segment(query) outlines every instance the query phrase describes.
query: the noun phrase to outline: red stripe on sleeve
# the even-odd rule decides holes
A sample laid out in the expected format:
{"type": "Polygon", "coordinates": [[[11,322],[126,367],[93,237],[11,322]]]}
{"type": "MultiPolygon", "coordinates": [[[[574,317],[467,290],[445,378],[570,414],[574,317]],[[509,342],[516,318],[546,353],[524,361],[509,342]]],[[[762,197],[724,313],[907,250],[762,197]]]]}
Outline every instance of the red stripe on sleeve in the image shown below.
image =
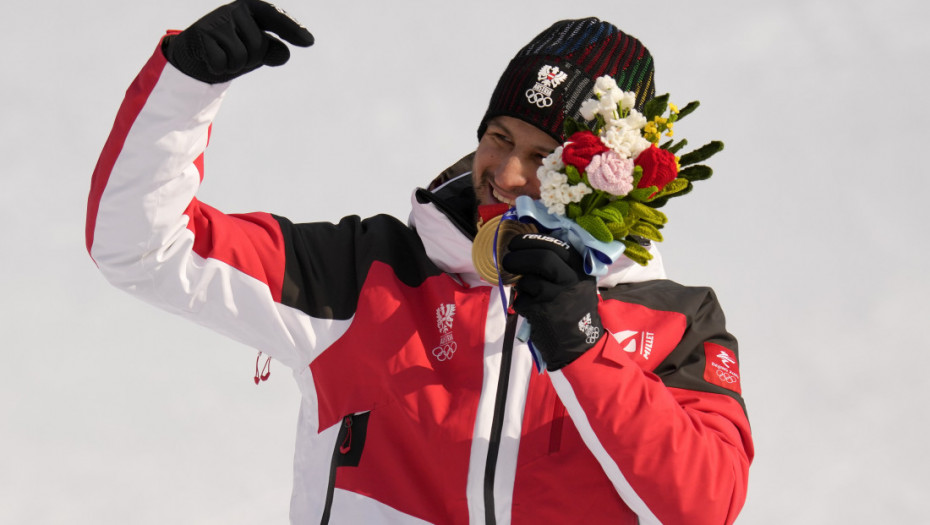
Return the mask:
{"type": "Polygon", "coordinates": [[[86,213],[85,234],[86,248],[90,254],[93,243],[97,215],[102,194],[107,184],[115,162],[121,152],[127,136],[132,126],[145,104],[158,81],[167,62],[160,49],[161,41],[153,54],[127,90],[125,98],[118,112],[112,129],[95,167],[90,188],[86,213]]]}

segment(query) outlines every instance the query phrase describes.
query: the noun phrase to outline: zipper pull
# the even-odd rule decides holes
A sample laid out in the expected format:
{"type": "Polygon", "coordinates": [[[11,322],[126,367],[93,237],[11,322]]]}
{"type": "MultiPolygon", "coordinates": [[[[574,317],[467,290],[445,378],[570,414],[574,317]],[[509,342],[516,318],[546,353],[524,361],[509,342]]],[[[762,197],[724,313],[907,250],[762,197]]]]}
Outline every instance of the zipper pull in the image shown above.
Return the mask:
{"type": "Polygon", "coordinates": [[[352,426],[353,420],[351,415],[346,415],[343,421],[343,424],[346,430],[345,437],[339,447],[339,452],[344,455],[348,453],[351,449],[352,441],[352,426]]]}

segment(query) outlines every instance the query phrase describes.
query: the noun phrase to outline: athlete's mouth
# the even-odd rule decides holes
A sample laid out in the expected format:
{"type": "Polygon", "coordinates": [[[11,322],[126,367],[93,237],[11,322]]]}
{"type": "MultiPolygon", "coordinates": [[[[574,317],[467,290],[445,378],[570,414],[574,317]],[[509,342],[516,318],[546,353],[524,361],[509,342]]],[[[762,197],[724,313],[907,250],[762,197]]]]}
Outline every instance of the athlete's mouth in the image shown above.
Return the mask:
{"type": "Polygon", "coordinates": [[[512,206],[514,205],[515,198],[510,198],[505,196],[498,192],[498,190],[492,186],[491,189],[492,196],[498,201],[512,206]]]}

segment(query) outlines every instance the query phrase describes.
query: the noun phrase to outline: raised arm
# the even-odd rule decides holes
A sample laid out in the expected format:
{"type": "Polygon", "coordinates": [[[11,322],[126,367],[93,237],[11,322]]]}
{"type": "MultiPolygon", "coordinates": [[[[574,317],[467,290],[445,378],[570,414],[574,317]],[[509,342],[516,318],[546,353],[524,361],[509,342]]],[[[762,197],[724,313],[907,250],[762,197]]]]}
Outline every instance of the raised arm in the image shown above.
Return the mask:
{"type": "Polygon", "coordinates": [[[298,353],[298,345],[278,307],[285,270],[285,245],[278,220],[269,214],[226,215],[197,200],[196,193],[203,176],[203,155],[214,118],[229,84],[209,81],[229,80],[264,63],[281,63],[284,44],[267,34],[266,29],[302,46],[313,42],[308,31],[269,4],[255,0],[241,0],[215,10],[179,34],[167,36],[128,89],[93,175],[87,208],[86,239],[88,251],[106,278],[114,285],[170,311],[174,311],[267,352],[291,366],[305,366],[310,359],[298,353]]]}

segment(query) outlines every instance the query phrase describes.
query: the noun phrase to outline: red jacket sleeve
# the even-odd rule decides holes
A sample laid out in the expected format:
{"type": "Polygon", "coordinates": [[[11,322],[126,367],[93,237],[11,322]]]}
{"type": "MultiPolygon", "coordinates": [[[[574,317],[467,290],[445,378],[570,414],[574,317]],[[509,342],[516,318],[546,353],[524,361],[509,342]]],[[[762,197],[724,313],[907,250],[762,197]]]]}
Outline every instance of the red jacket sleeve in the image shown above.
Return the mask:
{"type": "Polygon", "coordinates": [[[605,293],[599,310],[608,333],[593,350],[551,376],[555,388],[586,443],[626,503],[638,514],[641,523],[706,524],[732,524],[745,501],[748,471],[753,454],[749,424],[740,390],[737,343],[726,330],[722,311],[711,289],[684,287],[666,280],[620,286],[605,293]]]}

